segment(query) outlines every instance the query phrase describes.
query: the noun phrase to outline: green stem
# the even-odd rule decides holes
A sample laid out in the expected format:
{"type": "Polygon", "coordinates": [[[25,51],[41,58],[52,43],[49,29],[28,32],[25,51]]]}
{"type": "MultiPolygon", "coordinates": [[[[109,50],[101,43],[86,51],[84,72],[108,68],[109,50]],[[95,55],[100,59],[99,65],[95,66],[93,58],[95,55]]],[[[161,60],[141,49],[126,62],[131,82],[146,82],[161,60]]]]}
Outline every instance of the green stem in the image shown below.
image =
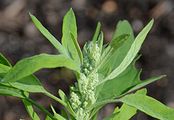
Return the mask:
{"type": "Polygon", "coordinates": [[[43,112],[51,118],[51,119],[56,120],[58,119],[55,119],[53,115],[47,110],[42,106],[37,103],[31,99],[29,98],[25,98],[26,100],[34,105],[43,112]]]}
{"type": "Polygon", "coordinates": [[[45,92],[44,94],[49,97],[58,102],[64,106],[66,107],[68,105],[60,99],[55,96],[52,94],[48,92],[45,92]]]}

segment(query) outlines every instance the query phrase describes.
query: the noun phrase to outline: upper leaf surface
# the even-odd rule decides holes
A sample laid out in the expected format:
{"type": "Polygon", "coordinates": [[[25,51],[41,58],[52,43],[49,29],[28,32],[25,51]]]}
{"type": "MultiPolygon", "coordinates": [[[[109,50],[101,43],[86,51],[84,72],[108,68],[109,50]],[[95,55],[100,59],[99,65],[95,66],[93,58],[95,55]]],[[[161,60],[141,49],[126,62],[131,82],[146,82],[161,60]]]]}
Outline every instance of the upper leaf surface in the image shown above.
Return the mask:
{"type": "Polygon", "coordinates": [[[0,73],[7,73],[10,69],[10,67],[3,64],[0,64],[0,73]]]}
{"type": "Polygon", "coordinates": [[[149,115],[155,118],[162,120],[173,120],[174,116],[174,109],[170,108],[166,106],[160,102],[151,97],[145,95],[139,94],[130,94],[132,95],[127,95],[124,97],[120,99],[120,101],[136,108],[143,112],[144,112],[149,115]]]}
{"type": "Polygon", "coordinates": [[[19,90],[14,88],[0,83],[0,95],[7,96],[13,96],[21,98],[24,98],[23,93],[23,92],[19,90]]]}
{"type": "MultiPolygon", "coordinates": [[[[2,83],[2,84],[7,86],[16,88],[22,90],[29,92],[45,92],[45,91],[40,82],[34,75],[31,75],[26,77],[22,79],[21,79],[18,81],[10,83],[2,83]]],[[[4,59],[4,62],[2,63],[9,63],[6,65],[10,65],[8,66],[4,65],[6,64],[3,65],[6,69],[5,71],[3,68],[3,72],[1,72],[0,77],[1,79],[4,78],[4,77],[9,71],[12,67],[9,67],[11,66],[10,62],[6,59],[4,59]]],[[[1,67],[0,68],[0,72],[2,70],[1,69],[1,67]]],[[[4,56],[2,57],[6,58],[4,56]]],[[[1,64],[0,65],[1,66],[3,64],[1,64]]]]}
{"type": "Polygon", "coordinates": [[[77,41],[77,30],[76,19],[74,13],[72,9],[70,9],[66,14],[64,17],[63,22],[62,35],[63,33],[62,40],[62,44],[68,51],[70,57],[78,63],[76,64],[80,64],[82,61],[81,53],[79,53],[79,50],[80,48],[77,41]]]}
{"type": "Polygon", "coordinates": [[[141,70],[139,71],[136,69],[135,64],[135,63],[137,59],[135,59],[129,66],[125,71],[115,78],[111,80],[107,81],[103,83],[98,86],[97,87],[96,91],[97,97],[97,101],[99,102],[107,100],[110,100],[123,95],[136,90],[145,86],[162,78],[166,76],[164,75],[156,77],[153,77],[149,79],[141,81],[140,78],[141,70]]]}
{"type": "Polygon", "coordinates": [[[80,70],[79,69],[79,68],[72,60],[68,58],[63,55],[53,55],[45,54],[41,54],[32,57],[26,58],[18,62],[17,63],[7,74],[4,78],[3,81],[4,82],[14,82],[19,80],[30,75],[39,70],[43,68],[51,68],[62,67],[66,67],[76,71],[80,70]]]}
{"type": "Polygon", "coordinates": [[[59,50],[60,53],[67,55],[67,51],[66,50],[54,36],[44,27],[36,17],[31,14],[30,15],[30,16],[34,24],[39,31],[45,36],[56,49],[59,50]]]}
{"type": "MultiPolygon", "coordinates": [[[[136,108],[128,105],[124,103],[121,107],[120,110],[117,106],[115,109],[112,115],[108,118],[105,120],[129,120],[136,114],[137,110],[136,108]]],[[[146,89],[142,89],[140,90],[139,90],[135,93],[139,94],[146,95],[147,91],[146,89]]]]}
{"type": "Polygon", "coordinates": [[[39,116],[37,114],[34,110],[31,103],[24,99],[22,100],[28,113],[32,120],[40,120],[39,116]]]}
{"type": "Polygon", "coordinates": [[[101,29],[101,25],[100,22],[98,22],[95,33],[92,39],[92,40],[94,43],[97,42],[101,29]]]}
{"type": "Polygon", "coordinates": [[[136,85],[136,84],[140,82],[139,75],[139,71],[134,67],[134,63],[132,63],[124,72],[117,77],[111,80],[107,81],[103,83],[98,86],[97,87],[96,91],[98,96],[97,97],[97,101],[101,101],[109,99],[113,99],[118,96],[120,95],[129,88],[136,85]]]}
{"type": "Polygon", "coordinates": [[[128,52],[126,56],[125,56],[123,60],[118,67],[111,72],[105,79],[105,81],[111,79],[112,79],[119,75],[120,74],[126,69],[136,56],[140,49],[142,44],[146,37],[152,26],[154,21],[152,19],[145,28],[140,32],[131,46],[131,47],[128,52]]]}
{"type": "Polygon", "coordinates": [[[123,60],[131,46],[134,40],[133,29],[132,31],[131,25],[127,22],[129,21],[123,20],[125,21],[120,21],[117,25],[116,30],[114,34],[111,42],[108,47],[105,48],[101,59],[103,59],[107,58],[107,61],[100,67],[99,72],[105,77],[119,65],[123,60]],[[112,53],[109,54],[109,49],[112,49],[112,53]],[[109,55],[108,56],[108,57],[105,56],[109,55]]]}
{"type": "Polygon", "coordinates": [[[10,66],[11,68],[11,66],[10,62],[6,59],[2,53],[0,53],[0,64],[7,65],[5,66],[10,66]]]}

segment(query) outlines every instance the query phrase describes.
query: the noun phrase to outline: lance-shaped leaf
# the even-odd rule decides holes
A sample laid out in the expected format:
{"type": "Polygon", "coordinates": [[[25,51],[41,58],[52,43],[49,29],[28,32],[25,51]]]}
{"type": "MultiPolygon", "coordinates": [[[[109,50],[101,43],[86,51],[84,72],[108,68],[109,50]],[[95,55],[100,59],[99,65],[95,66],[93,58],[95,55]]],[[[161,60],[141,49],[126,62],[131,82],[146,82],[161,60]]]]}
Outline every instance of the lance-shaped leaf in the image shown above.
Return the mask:
{"type": "Polygon", "coordinates": [[[30,75],[39,70],[43,68],[50,68],[65,67],[69,68],[73,70],[77,71],[79,70],[79,66],[76,65],[72,60],[67,57],[63,55],[53,55],[45,54],[42,54],[27,58],[26,58],[18,62],[7,74],[3,79],[2,82],[14,82],[19,80],[30,75]]]}
{"type": "Polygon", "coordinates": [[[118,96],[124,93],[124,91],[125,91],[131,87],[132,87],[139,83],[140,81],[139,74],[140,70],[139,72],[135,67],[135,64],[134,66],[136,59],[124,72],[117,77],[111,80],[105,82],[97,86],[96,90],[97,100],[97,101],[101,101],[109,99],[113,99],[118,96]]]}
{"type": "Polygon", "coordinates": [[[5,66],[10,66],[11,68],[11,64],[10,63],[1,52],[0,54],[0,64],[7,65],[5,66]]]}
{"type": "MultiPolygon", "coordinates": [[[[45,93],[46,91],[43,87],[39,80],[33,75],[29,75],[31,76],[28,76],[24,78],[19,80],[20,81],[5,83],[1,83],[1,84],[11,87],[21,90],[28,92],[39,93],[45,93]]],[[[6,74],[1,74],[0,76],[1,80],[5,75],[6,74]]]]}
{"type": "Polygon", "coordinates": [[[0,64],[0,73],[7,73],[10,69],[10,67],[2,64],[0,64]]]}
{"type": "Polygon", "coordinates": [[[104,101],[109,99],[110,100],[118,97],[133,91],[138,89],[144,87],[144,86],[161,79],[161,78],[165,77],[164,75],[157,77],[153,77],[149,79],[140,81],[142,80],[140,80],[141,69],[140,71],[136,69],[135,64],[135,63],[138,58],[132,62],[132,63],[124,72],[117,77],[111,80],[107,81],[103,83],[98,86],[97,85],[96,93],[97,101],[104,101]]]}
{"type": "Polygon", "coordinates": [[[136,94],[127,95],[124,97],[120,99],[120,101],[127,104],[128,105],[132,106],[149,115],[155,118],[162,120],[173,120],[174,116],[174,109],[170,108],[166,106],[160,102],[151,97],[145,95],[139,94],[134,93],[136,94]]]}
{"type": "Polygon", "coordinates": [[[40,120],[39,116],[37,114],[34,110],[32,104],[28,101],[24,99],[22,99],[23,102],[28,113],[32,120],[40,120]]]}
{"type": "Polygon", "coordinates": [[[80,64],[82,61],[81,52],[79,55],[79,48],[80,50],[77,40],[77,30],[76,19],[74,13],[72,9],[70,9],[66,14],[64,17],[63,22],[62,35],[63,33],[62,40],[62,44],[68,51],[69,55],[72,59],[76,61],[77,64],[80,64]]]}
{"type": "Polygon", "coordinates": [[[94,43],[97,42],[101,29],[101,23],[99,21],[96,28],[96,30],[92,39],[92,40],[94,43]]]}
{"type": "MultiPolygon", "coordinates": [[[[114,114],[112,114],[107,118],[104,120],[129,120],[137,113],[137,109],[134,107],[128,105],[124,103],[121,107],[121,108],[116,107],[113,113],[114,114]]],[[[138,94],[146,95],[147,91],[146,89],[142,89],[140,90],[139,90],[135,93],[138,94]]]]}
{"type": "Polygon", "coordinates": [[[56,112],[52,105],[51,104],[51,108],[54,114],[54,118],[56,118],[58,120],[67,120],[65,118],[56,112]]]}
{"type": "Polygon", "coordinates": [[[104,51],[102,55],[101,60],[104,61],[104,62],[101,67],[100,66],[99,73],[101,73],[105,77],[119,65],[123,60],[130,48],[134,40],[133,29],[132,31],[131,25],[127,22],[129,21],[123,20],[125,21],[119,21],[119,23],[117,25],[116,30],[114,34],[111,43],[102,51],[104,51]],[[103,60],[107,59],[106,60],[106,61],[103,60]]]}
{"type": "Polygon", "coordinates": [[[38,78],[33,75],[29,75],[31,76],[28,76],[19,80],[15,82],[10,82],[9,84],[14,87],[21,90],[34,93],[45,93],[46,91],[43,87],[39,80],[38,79],[38,78]]]}
{"type": "MultiPolygon", "coordinates": [[[[39,80],[33,75],[31,75],[26,77],[22,79],[21,79],[16,82],[8,83],[2,83],[2,84],[7,86],[16,88],[24,91],[31,92],[45,92],[45,90],[42,86],[39,80]]],[[[3,70],[3,75],[0,71],[1,75],[0,73],[0,78],[3,79],[7,72],[8,74],[9,70],[13,67],[9,67],[11,66],[10,62],[6,59],[5,58],[3,63],[7,63],[9,64],[6,64],[10,66],[2,65],[5,66],[6,70],[3,70]]],[[[1,63],[0,65],[1,67],[1,63]]]]}
{"type": "Polygon", "coordinates": [[[78,53],[79,58],[81,63],[83,62],[83,55],[80,47],[77,41],[74,37],[72,33],[71,34],[71,38],[75,46],[78,53]]]}
{"type": "Polygon", "coordinates": [[[117,57],[112,55],[115,55],[116,52],[117,54],[121,47],[123,47],[125,45],[125,41],[126,43],[129,39],[129,35],[128,34],[124,34],[122,35],[121,35],[111,42],[113,43],[111,44],[106,48],[103,51],[102,55],[100,59],[100,62],[97,67],[98,68],[98,72],[104,76],[104,78],[111,72],[113,68],[114,62],[117,61],[114,57],[118,58],[117,57]],[[111,64],[112,62],[113,64],[111,64]]]}
{"type": "Polygon", "coordinates": [[[29,14],[33,22],[36,27],[49,41],[60,53],[67,55],[67,51],[66,50],[54,36],[43,26],[37,18],[30,13],[29,14]]]}
{"type": "Polygon", "coordinates": [[[20,90],[14,88],[0,83],[0,95],[7,96],[12,96],[22,98],[24,98],[23,92],[20,90]]]}
{"type": "Polygon", "coordinates": [[[104,81],[106,81],[112,79],[116,77],[124,71],[130,64],[134,59],[139,51],[143,42],[145,39],[152,26],[154,21],[152,19],[145,28],[140,32],[131,46],[131,47],[128,52],[126,56],[125,56],[123,60],[118,67],[111,72],[105,79],[104,81]]]}

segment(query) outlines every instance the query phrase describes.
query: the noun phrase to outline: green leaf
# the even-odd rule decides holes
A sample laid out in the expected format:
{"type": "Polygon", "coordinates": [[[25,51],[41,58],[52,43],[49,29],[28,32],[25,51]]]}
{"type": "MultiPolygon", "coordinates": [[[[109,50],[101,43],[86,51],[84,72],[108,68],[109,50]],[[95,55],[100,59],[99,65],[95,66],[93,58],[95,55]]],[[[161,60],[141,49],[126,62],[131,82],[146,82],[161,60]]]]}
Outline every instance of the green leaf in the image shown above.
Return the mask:
{"type": "Polygon", "coordinates": [[[124,92],[130,90],[128,89],[138,84],[139,83],[140,83],[139,73],[140,73],[135,67],[135,60],[124,72],[117,77],[111,80],[105,82],[97,86],[96,91],[97,99],[98,103],[100,101],[108,100],[109,99],[113,99],[119,96],[124,93],[124,92]]]}
{"type": "Polygon", "coordinates": [[[131,46],[131,47],[128,52],[127,54],[119,66],[115,69],[106,77],[104,81],[106,81],[112,79],[116,77],[120,74],[126,69],[136,56],[140,49],[143,42],[146,37],[152,26],[154,21],[152,19],[145,28],[140,32],[131,46]]]}
{"type": "Polygon", "coordinates": [[[57,113],[56,112],[52,105],[51,104],[51,108],[54,114],[54,118],[56,118],[58,120],[67,120],[65,118],[57,113]]]}
{"type": "Polygon", "coordinates": [[[129,40],[129,35],[125,34],[124,34],[122,35],[121,35],[111,42],[108,47],[104,49],[101,57],[101,60],[98,66],[97,66],[99,70],[97,71],[105,77],[105,75],[106,77],[109,72],[110,74],[110,72],[113,68],[114,61],[115,63],[115,57],[117,56],[112,56],[116,54],[114,53],[117,53],[122,46],[124,46],[124,43],[128,41],[126,40],[129,40]],[[111,63],[112,63],[113,63],[112,65],[111,63]]]}
{"type": "Polygon", "coordinates": [[[62,67],[66,67],[76,71],[80,70],[79,69],[79,68],[72,60],[68,58],[63,55],[53,55],[45,54],[41,54],[32,57],[26,58],[18,62],[7,74],[2,81],[3,82],[14,82],[19,80],[30,75],[39,70],[43,68],[51,68],[62,67]]]}
{"type": "Polygon", "coordinates": [[[76,19],[74,13],[72,9],[70,9],[66,14],[64,17],[63,22],[62,35],[63,33],[62,40],[62,45],[68,50],[69,54],[70,57],[74,60],[75,60],[76,63],[79,64],[83,61],[81,61],[82,57],[81,59],[81,54],[79,54],[79,45],[76,44],[78,44],[77,39],[77,30],[76,19]]]}
{"type": "Polygon", "coordinates": [[[60,88],[58,92],[59,94],[59,95],[63,102],[64,100],[65,104],[68,100],[64,92],[63,92],[60,88]]]}
{"type": "Polygon", "coordinates": [[[96,30],[92,39],[93,42],[95,43],[98,39],[101,29],[101,23],[99,21],[96,28],[96,30]]]}
{"type": "Polygon", "coordinates": [[[7,65],[5,66],[10,66],[11,68],[11,65],[9,61],[5,58],[6,57],[2,55],[4,54],[0,53],[0,64],[7,65]]]}
{"type": "Polygon", "coordinates": [[[23,92],[20,90],[14,88],[0,83],[0,95],[5,96],[12,96],[22,98],[24,98],[23,92]]]}
{"type": "Polygon", "coordinates": [[[43,87],[39,80],[38,79],[38,78],[33,75],[29,75],[31,76],[28,76],[19,80],[15,82],[10,82],[9,84],[14,87],[21,90],[34,93],[45,93],[46,91],[43,87]]]}
{"type": "Polygon", "coordinates": [[[103,53],[101,59],[104,62],[102,66],[100,67],[99,72],[100,73],[105,76],[102,77],[105,77],[112,71],[117,67],[118,67],[123,60],[130,48],[134,40],[133,29],[132,31],[131,25],[127,22],[129,21],[123,20],[125,21],[120,21],[117,25],[116,30],[114,34],[111,42],[107,48],[105,48],[103,53]],[[103,60],[108,60],[106,61],[103,60]]]}
{"type": "Polygon", "coordinates": [[[0,73],[7,73],[10,69],[10,67],[2,64],[0,64],[0,73]]]}
{"type": "Polygon", "coordinates": [[[158,77],[153,77],[149,79],[140,81],[142,80],[140,80],[141,69],[140,71],[136,69],[135,64],[135,63],[138,58],[138,57],[136,58],[126,70],[117,77],[111,80],[107,81],[103,83],[98,86],[97,85],[96,94],[97,99],[98,103],[99,101],[110,100],[119,97],[136,90],[145,86],[162,78],[166,76],[164,75],[162,75],[158,77]]]}
{"type": "Polygon", "coordinates": [[[112,40],[116,39],[117,37],[124,34],[129,34],[130,36],[131,34],[130,39],[132,39],[133,41],[134,37],[132,28],[130,24],[127,20],[122,20],[124,21],[119,21],[116,27],[116,29],[113,35],[112,40]]]}
{"type": "Polygon", "coordinates": [[[23,102],[28,113],[32,120],[40,120],[39,116],[37,114],[34,110],[31,103],[24,99],[22,99],[23,102]]]}
{"type": "Polygon", "coordinates": [[[146,80],[144,80],[139,83],[133,87],[128,91],[126,92],[129,93],[143,87],[149,84],[161,79],[167,76],[165,75],[160,75],[162,76],[153,77],[146,80]]]}
{"type": "MultiPolygon", "coordinates": [[[[120,109],[117,107],[115,109],[112,115],[108,118],[106,119],[109,120],[129,120],[136,114],[137,110],[135,107],[130,106],[126,104],[123,104],[120,109]]],[[[147,91],[146,89],[143,89],[139,90],[135,93],[137,94],[141,94],[146,95],[147,91]]]]}
{"type": "Polygon", "coordinates": [[[6,56],[2,56],[4,55],[0,53],[0,73],[7,73],[10,69],[12,67],[10,63],[5,57],[6,56]]]}
{"type": "Polygon", "coordinates": [[[129,95],[125,95],[127,96],[121,98],[120,101],[127,104],[128,105],[132,106],[149,115],[155,118],[162,120],[173,120],[174,116],[174,109],[170,108],[166,106],[160,102],[151,97],[145,95],[139,94],[133,94],[129,95]]]}
{"type": "Polygon", "coordinates": [[[100,32],[99,37],[98,35],[97,43],[99,47],[101,52],[104,52],[102,51],[103,49],[103,43],[104,37],[103,32],[100,32]]]}
{"type": "Polygon", "coordinates": [[[60,53],[67,55],[67,51],[66,50],[54,36],[43,26],[37,18],[30,13],[29,14],[33,22],[36,27],[49,41],[60,53]]]}
{"type": "MultiPolygon", "coordinates": [[[[44,93],[46,91],[42,86],[42,85],[38,79],[34,75],[30,75],[30,76],[25,77],[15,82],[5,83],[2,84],[9,86],[22,90],[29,92],[35,92],[39,93],[37,92],[44,93]]],[[[5,74],[8,73],[11,68],[12,67],[5,66],[8,68],[7,71],[4,71],[4,74],[0,74],[0,77],[1,79],[4,78],[5,74]]]]}
{"type": "Polygon", "coordinates": [[[72,33],[71,34],[71,39],[72,39],[78,53],[78,55],[82,64],[83,61],[83,55],[80,47],[77,41],[74,37],[72,33]]]}
{"type": "Polygon", "coordinates": [[[53,120],[48,116],[46,116],[45,120],[53,120]]]}
{"type": "Polygon", "coordinates": [[[137,109],[133,107],[126,104],[123,104],[121,108],[120,109],[119,114],[115,116],[113,120],[129,120],[136,114],[137,110],[137,109]]]}

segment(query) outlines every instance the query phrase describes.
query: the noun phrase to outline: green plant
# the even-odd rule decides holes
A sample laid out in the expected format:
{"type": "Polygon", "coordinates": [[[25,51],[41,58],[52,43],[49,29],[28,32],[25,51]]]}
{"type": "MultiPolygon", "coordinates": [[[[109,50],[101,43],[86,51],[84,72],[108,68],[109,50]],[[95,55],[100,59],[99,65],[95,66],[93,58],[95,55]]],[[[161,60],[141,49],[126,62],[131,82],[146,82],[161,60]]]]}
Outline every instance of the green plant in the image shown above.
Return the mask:
{"type": "Polygon", "coordinates": [[[60,53],[56,55],[42,54],[23,59],[16,63],[13,67],[4,56],[0,53],[0,94],[6,96],[12,96],[20,98],[24,104],[32,120],[39,120],[39,117],[33,108],[34,106],[46,114],[46,120],[96,120],[99,110],[108,103],[122,102],[123,103],[121,107],[116,107],[113,113],[104,120],[128,120],[137,113],[137,109],[155,118],[165,120],[174,120],[174,109],[168,107],[153,98],[146,95],[146,89],[139,89],[146,85],[162,78],[164,75],[141,81],[140,78],[141,70],[137,70],[135,63],[140,56],[141,55],[137,55],[146,36],[150,30],[153,24],[153,20],[152,19],[139,34],[134,38],[132,29],[129,23],[125,20],[118,23],[116,30],[110,43],[103,46],[103,34],[100,28],[102,24],[98,23],[95,33],[91,41],[87,42],[84,46],[82,52],[77,41],[77,31],[75,15],[72,9],[70,9],[65,16],[63,22],[63,29],[62,44],[52,35],[42,25],[37,19],[37,18],[30,14],[32,21],[38,29],[50,42],[58,51],[60,53]],[[33,75],[33,73],[43,68],[56,68],[58,67],[65,67],[71,69],[74,73],[76,75],[77,81],[70,89],[70,95],[68,96],[61,90],[58,91],[60,98],[57,97],[46,90],[42,85],[37,77],[33,75]],[[30,98],[29,95],[35,93],[42,93],[63,105],[65,109],[59,114],[54,110],[53,106],[50,105],[52,112],[50,112],[30,98]]]}

